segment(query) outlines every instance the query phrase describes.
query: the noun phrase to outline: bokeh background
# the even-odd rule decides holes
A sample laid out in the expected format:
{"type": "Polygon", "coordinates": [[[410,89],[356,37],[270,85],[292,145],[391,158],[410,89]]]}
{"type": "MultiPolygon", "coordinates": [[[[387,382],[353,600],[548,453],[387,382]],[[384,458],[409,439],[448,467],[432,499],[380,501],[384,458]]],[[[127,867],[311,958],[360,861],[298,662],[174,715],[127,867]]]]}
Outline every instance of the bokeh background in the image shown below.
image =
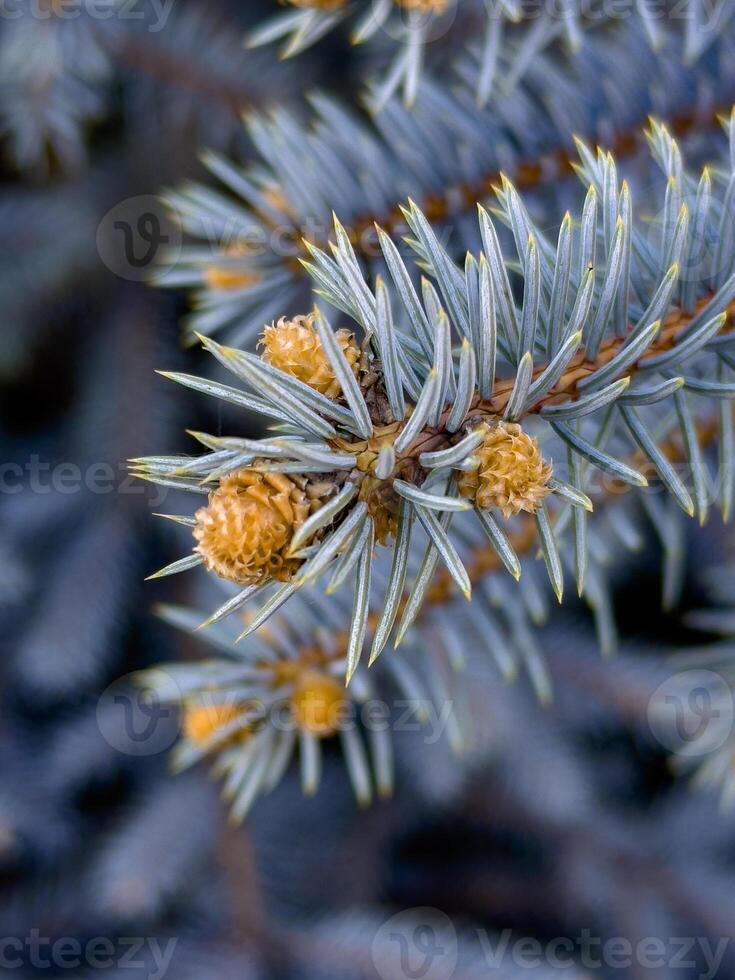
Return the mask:
{"type": "MultiPolygon", "coordinates": [[[[611,569],[621,643],[616,659],[601,659],[589,611],[571,600],[553,614],[539,636],[555,684],[555,702],[542,709],[524,680],[509,688],[477,657],[470,702],[478,738],[462,759],[409,734],[397,742],[398,789],[394,800],[359,810],[336,752],[327,755],[322,789],[313,800],[301,797],[296,771],[255,808],[244,827],[232,827],[205,766],[177,778],[169,774],[166,750],[177,728],[174,716],[154,747],[131,744],[109,688],[120,677],[158,661],[202,657],[207,648],[162,624],[151,612],[156,601],[191,602],[194,585],[185,577],[144,584],[145,576],[183,553],[180,532],[150,515],[161,506],[155,492],[128,479],[123,461],[154,452],[187,451],[186,425],[213,432],[224,426],[211,404],[165,382],[155,369],[198,371],[202,355],[179,342],[185,295],[151,288],[132,268],[110,216],[139,215],[139,199],[201,174],[199,149],[209,145],[247,160],[252,154],[239,115],[285,101],[301,113],[304,91],[315,87],[355,97],[365,66],[338,31],[292,64],[242,48],[244,31],[273,10],[269,0],[174,0],[161,30],[150,31],[160,12],[142,3],[143,21],[104,20],[55,38],[53,23],[33,18],[0,18],[0,276],[0,943],[3,968],[12,976],[169,977],[173,980],[504,977],[731,977],[735,975],[735,813],[722,806],[718,789],[692,788],[648,723],[649,698],[671,673],[670,655],[715,638],[693,627],[690,612],[727,603],[735,591],[732,533],[713,516],[707,528],[683,531],[683,587],[677,608],[661,612],[661,549],[652,533],[611,569]],[[545,945],[559,937],[575,942],[574,966],[520,961],[510,946],[523,937],[545,945]],[[617,939],[658,942],[646,963],[594,965],[602,943],[617,939]],[[585,959],[576,941],[586,929],[599,943],[585,959]],[[67,967],[58,951],[48,963],[49,946],[70,941],[67,967]],[[74,944],[88,951],[75,966],[74,944]],[[414,958],[402,960],[400,936],[414,958]]],[[[138,229],[154,239],[165,224],[138,229]]]]}

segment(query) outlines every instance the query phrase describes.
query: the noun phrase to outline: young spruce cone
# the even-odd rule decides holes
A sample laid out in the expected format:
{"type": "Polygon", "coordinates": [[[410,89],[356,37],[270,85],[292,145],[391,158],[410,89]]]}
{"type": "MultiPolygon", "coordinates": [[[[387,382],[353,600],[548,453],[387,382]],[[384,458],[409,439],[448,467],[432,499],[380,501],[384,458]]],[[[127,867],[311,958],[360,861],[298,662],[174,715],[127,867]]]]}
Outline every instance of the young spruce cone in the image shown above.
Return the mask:
{"type": "Polygon", "coordinates": [[[500,421],[490,429],[484,441],[473,453],[481,462],[476,470],[461,474],[457,485],[462,496],[474,499],[479,507],[486,510],[494,508],[500,510],[506,519],[523,511],[533,514],[550,491],[547,484],[552,474],[552,466],[543,459],[537,439],[531,437],[517,424],[500,421]]]}
{"type": "MultiPolygon", "coordinates": [[[[333,400],[340,394],[340,387],[313,323],[313,315],[295,317],[291,320],[282,317],[278,322],[265,327],[260,344],[264,348],[262,356],[264,361],[301,381],[333,400]]],[[[357,373],[361,355],[360,347],[354,342],[354,334],[342,328],[336,332],[336,338],[353,370],[357,373]]]]}
{"type": "Polygon", "coordinates": [[[288,559],[287,554],[294,532],[311,512],[310,502],[305,491],[286,475],[278,473],[263,473],[245,469],[222,480],[217,488],[210,494],[208,506],[197,511],[193,534],[198,543],[196,550],[203,556],[205,567],[220,577],[244,585],[257,583],[268,577],[281,581],[289,581],[299,564],[298,559],[288,559]]]}
{"type": "Polygon", "coordinates": [[[431,13],[436,14],[442,14],[447,10],[448,0],[394,0],[397,4],[407,10],[427,14],[431,13]]]}
{"type": "Polygon", "coordinates": [[[294,720],[299,729],[321,738],[330,736],[338,730],[340,721],[340,714],[347,702],[344,687],[333,676],[317,670],[304,670],[298,680],[291,696],[291,707],[294,720]]]}
{"type": "MultiPolygon", "coordinates": [[[[242,708],[231,704],[193,704],[186,706],[183,718],[183,732],[186,739],[197,745],[204,745],[219,730],[237,719],[242,713],[242,708]]],[[[235,734],[233,738],[241,739],[248,734],[244,729],[235,734]]]]}

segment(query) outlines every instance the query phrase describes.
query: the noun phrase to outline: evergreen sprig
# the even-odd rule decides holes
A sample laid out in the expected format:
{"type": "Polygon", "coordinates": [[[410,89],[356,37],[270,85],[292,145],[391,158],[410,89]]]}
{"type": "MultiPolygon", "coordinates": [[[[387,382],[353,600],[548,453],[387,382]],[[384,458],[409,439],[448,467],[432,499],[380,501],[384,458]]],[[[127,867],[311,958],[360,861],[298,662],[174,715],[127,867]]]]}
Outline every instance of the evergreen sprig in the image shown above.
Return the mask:
{"type": "Polygon", "coordinates": [[[351,22],[351,43],[359,45],[377,36],[389,38],[399,49],[374,95],[373,106],[379,111],[400,88],[405,105],[412,107],[420,87],[427,49],[464,41],[468,37],[481,37],[477,51],[477,65],[473,73],[474,96],[479,106],[484,106],[497,91],[510,93],[537,57],[560,38],[571,52],[578,52],[589,34],[603,22],[615,24],[616,17],[634,20],[636,32],[645,36],[654,51],[663,47],[669,21],[682,30],[684,59],[688,63],[695,61],[730,20],[733,12],[726,0],[719,0],[714,7],[701,0],[652,5],[646,0],[639,0],[632,9],[620,14],[603,3],[581,3],[577,0],[565,0],[555,5],[525,7],[523,0],[461,0],[357,0],[287,0],[292,9],[282,11],[248,36],[251,47],[287,39],[281,55],[286,58],[299,54],[343,22],[351,22]]]}
{"type": "MultiPolygon", "coordinates": [[[[202,614],[192,609],[161,607],[158,614],[178,629],[193,630],[216,649],[221,658],[196,664],[166,664],[140,675],[139,682],[153,697],[182,707],[182,735],[173,763],[181,769],[213,755],[236,820],[244,817],[258,797],[275,789],[298,749],[302,788],[309,795],[318,789],[323,743],[338,736],[343,744],[346,767],[359,803],[371,802],[373,785],[381,798],[392,793],[394,778],[391,720],[402,719],[401,729],[416,730],[423,722],[433,741],[441,730],[455,756],[476,749],[477,735],[467,714],[468,690],[467,664],[474,650],[490,656],[503,679],[509,683],[524,671],[541,701],[551,700],[553,681],[535,629],[547,621],[548,607],[543,580],[537,575],[537,536],[533,519],[525,516],[514,529],[510,539],[523,575],[510,586],[497,550],[490,544],[466,540],[468,576],[476,590],[471,604],[460,607],[449,573],[438,569],[427,592],[421,614],[401,638],[402,656],[384,658],[368,673],[361,664],[349,689],[338,694],[336,683],[347,663],[350,637],[342,627],[341,612],[350,602],[346,586],[328,595],[311,586],[278,609],[268,623],[240,642],[222,621],[245,605],[241,592],[228,585],[228,600],[202,624],[202,614]],[[306,713],[304,691],[309,693],[306,713]]],[[[611,590],[608,581],[609,566],[629,564],[628,554],[642,548],[642,533],[634,496],[600,490],[595,495],[596,522],[588,531],[589,551],[585,596],[595,616],[600,649],[608,656],[617,647],[611,590]]],[[[670,608],[676,599],[671,587],[681,583],[684,557],[681,510],[653,497],[644,501],[664,552],[664,598],[670,608]]],[[[373,644],[378,638],[391,564],[379,553],[375,558],[366,639],[373,644]]],[[[690,615],[691,624],[710,631],[732,633],[732,616],[726,609],[690,615]]],[[[697,780],[705,785],[724,772],[726,747],[704,763],[697,780]]],[[[675,434],[664,450],[669,458],[680,459],[684,447],[675,434]]],[[[705,652],[708,668],[721,652],[715,647],[705,652]]],[[[407,610],[409,595],[402,593],[399,616],[407,610]]],[[[727,694],[719,683],[712,691],[720,701],[727,694]]],[[[694,661],[689,666],[702,667],[702,651],[694,661]]],[[[704,430],[700,435],[704,444],[714,433],[704,430]]],[[[619,696],[620,674],[611,696],[619,696]]],[[[728,577],[716,576],[720,587],[728,577]]]]}
{"type": "MultiPolygon", "coordinates": [[[[360,325],[365,336],[359,352],[350,337],[334,333],[319,311],[302,323],[280,322],[262,358],[201,338],[206,347],[249,391],[182,375],[171,378],[276,421],[272,435],[262,441],[196,434],[209,452],[194,458],[155,457],[135,464],[141,477],[211,496],[193,522],[197,551],[157,574],[165,575],[201,564],[245,587],[215,618],[260,595],[265,601],[242,635],[251,635],[302,586],[331,571],[331,590],[354,578],[346,661],[348,681],[359,665],[370,617],[374,542],[389,546],[390,567],[369,660],[379,656],[398,621],[397,642],[416,618],[441,560],[456,589],[469,598],[472,586],[463,553],[486,534],[504,567],[517,579],[522,569],[510,540],[518,514],[531,514],[550,582],[561,600],[566,554],[559,535],[572,517],[572,559],[579,591],[588,590],[588,484],[591,467],[633,488],[648,486],[640,462],[687,514],[707,515],[709,482],[697,425],[716,405],[726,420],[734,390],[729,322],[735,299],[735,250],[731,247],[733,161],[696,179],[684,171],[677,143],[662,124],[652,123],[648,140],[667,181],[659,219],[643,224],[612,156],[580,145],[579,175],[589,188],[578,221],[566,214],[555,241],[534,225],[517,190],[506,179],[499,189],[495,220],[480,207],[481,252],[457,268],[415,204],[404,211],[413,235],[408,244],[427,274],[419,295],[394,241],[377,230],[393,288],[380,280],[370,289],[340,221],[330,255],[312,245],[308,268],[321,294],[360,325]],[[665,452],[673,429],[679,429],[692,482],[689,488],[665,452]],[[516,245],[514,258],[501,252],[497,222],[508,225],[516,245]],[[342,392],[330,399],[321,389],[326,370],[342,392]],[[632,446],[639,455],[639,466],[629,463],[632,446]],[[712,186],[725,189],[720,204],[712,186]]],[[[720,424],[720,504],[726,517],[732,508],[732,425],[720,424]]],[[[733,143],[732,115],[725,126],[733,143]]]]}
{"type": "MultiPolygon", "coordinates": [[[[215,10],[202,11],[192,3],[175,4],[164,10],[149,1],[98,0],[93,9],[67,9],[43,0],[25,10],[9,5],[0,42],[0,134],[15,165],[24,175],[47,177],[50,171],[72,172],[80,169],[87,156],[87,145],[94,126],[109,118],[116,106],[125,108],[127,133],[140,140],[146,127],[154,127],[158,136],[180,144],[189,138],[228,150],[245,142],[239,119],[243,111],[271,100],[274,87],[286,98],[295,88],[295,73],[259,52],[243,55],[239,26],[230,24],[215,10]]],[[[246,24],[253,14],[245,9],[246,24]]]]}
{"type": "Polygon", "coordinates": [[[612,36],[602,33],[589,38],[572,69],[542,55],[529,67],[526,82],[485,110],[477,108],[468,80],[454,87],[427,80],[411,113],[393,99],[374,122],[345,110],[340,102],[319,94],[312,98],[316,114],[307,125],[285,109],[249,116],[246,127],[258,154],[257,162],[243,169],[218,154],[206,153],[203,160],[223,188],[219,190],[192,183],[165,195],[173,215],[191,240],[155,277],[162,286],[194,288],[194,311],[185,319],[185,335],[192,341],[197,333],[221,337],[236,346],[252,345],[265,321],[310,307],[313,301],[299,259],[308,258],[305,240],[325,248],[330,233],[332,210],[339,214],[360,259],[373,276],[387,271],[374,231],[374,221],[396,237],[407,231],[400,205],[409,193],[430,218],[455,259],[479,247],[475,205],[488,200],[502,173],[508,174],[520,190],[557,197],[562,211],[570,202],[568,174],[575,154],[572,132],[592,141],[603,137],[618,161],[639,149],[641,128],[650,114],[667,118],[674,135],[705,137],[719,113],[727,111],[735,95],[735,76],[724,48],[715,44],[693,72],[680,67],[681,47],[670,39],[660,58],[651,58],[644,38],[626,21],[612,36]],[[613,75],[623,80],[624,92],[605,83],[613,75]],[[584,85],[585,100],[572,98],[574,86],[584,85]]]}
{"type": "MultiPolygon", "coordinates": [[[[191,664],[164,664],[140,674],[137,680],[149,697],[181,706],[183,734],[173,754],[173,765],[179,772],[214,754],[234,820],[242,820],[258,797],[277,787],[296,753],[300,760],[302,792],[311,796],[319,788],[323,743],[338,736],[355,798],[362,805],[392,795],[394,780],[390,717],[395,717],[395,704],[402,706],[405,729],[415,729],[434,724],[457,752],[462,746],[462,734],[451,697],[454,682],[449,664],[440,656],[418,658],[416,654],[388,664],[382,673],[359,668],[348,691],[341,682],[342,664],[335,606],[344,597],[325,596],[313,590],[280,611],[270,628],[241,645],[218,615],[202,637],[218,651],[218,657],[191,664]]],[[[201,615],[193,609],[165,605],[158,610],[164,621],[188,632],[201,625],[201,615]]],[[[230,596],[231,609],[239,603],[230,596]]]]}
{"type": "Polygon", "coordinates": [[[96,20],[83,9],[72,17],[58,16],[51,3],[38,5],[38,11],[9,5],[0,40],[0,82],[3,86],[0,101],[0,133],[9,144],[12,156],[21,169],[44,171],[50,161],[66,170],[77,169],[85,158],[84,139],[87,128],[102,117],[106,107],[113,68],[102,38],[117,29],[116,11],[122,0],[105,0],[98,8],[102,19],[96,20]]]}

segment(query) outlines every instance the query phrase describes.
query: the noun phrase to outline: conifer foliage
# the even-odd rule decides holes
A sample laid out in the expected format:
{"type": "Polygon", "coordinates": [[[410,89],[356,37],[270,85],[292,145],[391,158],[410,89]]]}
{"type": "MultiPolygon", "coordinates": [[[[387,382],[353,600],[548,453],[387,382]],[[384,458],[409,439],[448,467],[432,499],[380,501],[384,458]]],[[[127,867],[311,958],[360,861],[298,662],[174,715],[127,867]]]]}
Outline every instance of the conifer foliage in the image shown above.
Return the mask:
{"type": "MultiPolygon", "coordinates": [[[[367,980],[406,975],[395,943],[434,930],[430,976],[549,980],[560,972],[545,960],[530,966],[507,937],[595,936],[600,944],[660,940],[697,935],[696,966],[661,969],[684,980],[734,975],[732,883],[735,701],[732,523],[735,485],[735,6],[728,0],[551,0],[37,0],[0,0],[0,187],[3,328],[0,349],[0,878],[3,966],[21,939],[17,975],[70,973],[67,962],[41,968],[27,936],[112,942],[112,958],[71,972],[105,978],[123,968],[127,936],[145,937],[135,975],[186,980],[367,980]],[[120,234],[139,231],[147,247],[129,254],[120,234]]],[[[564,972],[575,979],[599,973],[576,948],[564,972]]]]}
{"type": "Polygon", "coordinates": [[[328,593],[353,580],[353,599],[340,627],[347,633],[344,667],[349,684],[363,656],[372,609],[382,610],[370,641],[369,664],[392,642],[399,642],[421,611],[438,565],[448,573],[453,589],[475,604],[466,551],[487,537],[503,569],[517,580],[523,571],[513,543],[519,516],[531,516],[552,589],[562,602],[565,563],[572,563],[578,594],[585,594],[590,558],[587,526],[596,520],[587,490],[592,469],[632,489],[645,489],[654,479],[689,517],[708,518],[710,480],[700,433],[713,424],[719,428],[720,470],[718,504],[728,518],[734,489],[732,427],[723,423],[735,393],[728,350],[735,341],[729,322],[735,296],[735,254],[726,244],[731,235],[734,114],[727,119],[715,187],[710,166],[697,175],[686,170],[679,146],[663,123],[652,122],[647,135],[651,153],[663,176],[655,220],[644,221],[611,153],[579,143],[576,170],[587,192],[574,218],[568,211],[555,236],[538,228],[513,183],[502,177],[493,216],[479,206],[481,251],[457,266],[423,213],[411,200],[404,209],[408,250],[424,274],[418,287],[396,242],[379,226],[376,233],[389,278],[367,282],[347,232],[337,218],[329,252],[310,244],[304,266],[322,297],[360,329],[361,343],[345,329],[335,332],[321,311],[266,327],[261,356],[201,338],[206,348],[237,381],[236,388],[183,374],[172,380],[264,415],[274,433],[262,440],[194,433],[207,452],[194,458],[155,457],[136,463],[139,476],[209,497],[191,520],[196,546],[192,554],[157,572],[158,577],[202,565],[241,589],[212,616],[211,621],[256,605],[241,637],[244,643],[304,586],[328,575],[328,593]],[[389,551],[385,588],[373,584],[376,548],[389,551]],[[687,479],[668,457],[670,440],[681,441],[687,479]],[[509,230],[512,253],[502,251],[500,227],[509,230]],[[560,535],[570,521],[573,531],[568,544],[560,535]]]}

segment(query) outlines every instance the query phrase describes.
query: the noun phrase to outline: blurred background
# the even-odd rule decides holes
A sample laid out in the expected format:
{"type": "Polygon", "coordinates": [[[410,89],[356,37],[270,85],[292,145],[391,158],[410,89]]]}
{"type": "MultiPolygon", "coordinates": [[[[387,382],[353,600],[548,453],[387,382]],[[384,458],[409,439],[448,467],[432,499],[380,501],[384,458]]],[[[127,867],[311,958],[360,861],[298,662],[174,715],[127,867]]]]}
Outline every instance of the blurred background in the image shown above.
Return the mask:
{"type": "MultiPolygon", "coordinates": [[[[397,796],[362,812],[353,798],[337,753],[327,754],[321,791],[303,799],[295,771],[239,827],[232,827],[206,766],[174,778],[166,758],[178,722],[173,716],[155,744],[131,742],[108,691],[117,679],[154,662],[207,656],[206,647],[159,622],[150,610],[159,601],[190,602],[194,586],[186,576],[144,584],[144,576],[180,556],[185,536],[151,515],[162,503],[157,491],[127,478],[125,460],[150,453],[188,451],[185,427],[217,432],[224,426],[210,403],[163,380],[156,368],[198,373],[202,353],[179,343],[186,296],[144,282],[155,249],[176,231],[154,200],[159,191],[203,174],[197,153],[210,146],[246,161],[253,156],[239,116],[287,101],[299,115],[307,88],[356,95],[365,68],[339,31],[293,62],[279,62],[271,49],[249,53],[241,43],[246,30],[272,12],[271,0],[177,0],[172,4],[138,4],[143,17],[55,21],[6,3],[0,25],[0,483],[0,967],[17,977],[128,976],[177,980],[504,977],[588,976],[706,978],[735,977],[735,815],[723,805],[718,787],[692,787],[648,722],[649,699],[671,674],[672,655],[718,639],[702,610],[727,607],[735,591],[732,532],[713,514],[708,527],[683,529],[680,601],[662,613],[661,547],[652,531],[610,569],[621,649],[613,659],[601,659],[590,612],[572,599],[553,613],[538,638],[554,679],[555,701],[542,709],[525,681],[507,687],[477,649],[470,668],[476,743],[461,759],[410,734],[397,741],[397,796]]],[[[37,14],[53,13],[54,0],[37,0],[37,14]]]]}

